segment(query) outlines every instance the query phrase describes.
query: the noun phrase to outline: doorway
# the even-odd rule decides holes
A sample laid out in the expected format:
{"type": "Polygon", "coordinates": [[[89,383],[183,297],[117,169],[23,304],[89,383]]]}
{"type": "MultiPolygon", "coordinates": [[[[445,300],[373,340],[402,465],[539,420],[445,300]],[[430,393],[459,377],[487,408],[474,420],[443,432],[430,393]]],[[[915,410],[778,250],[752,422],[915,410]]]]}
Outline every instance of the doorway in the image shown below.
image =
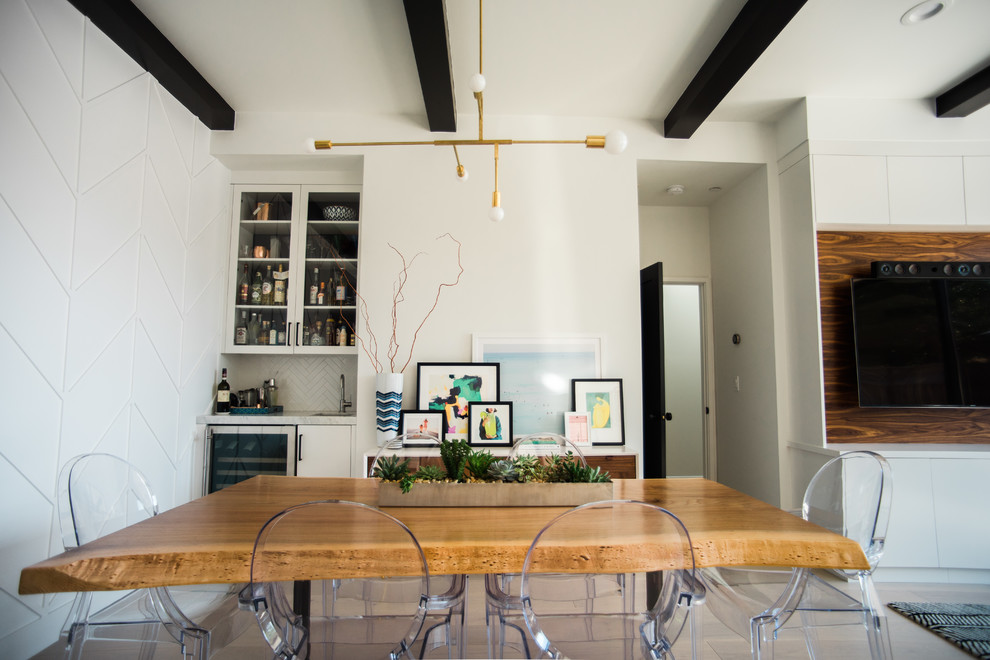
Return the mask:
{"type": "Polygon", "coordinates": [[[711,310],[707,295],[708,283],[703,281],[663,281],[662,264],[656,263],[641,270],[641,312],[643,375],[643,421],[644,427],[643,476],[647,478],[670,477],[715,477],[713,440],[714,434],[711,400],[710,326],[711,310]]]}

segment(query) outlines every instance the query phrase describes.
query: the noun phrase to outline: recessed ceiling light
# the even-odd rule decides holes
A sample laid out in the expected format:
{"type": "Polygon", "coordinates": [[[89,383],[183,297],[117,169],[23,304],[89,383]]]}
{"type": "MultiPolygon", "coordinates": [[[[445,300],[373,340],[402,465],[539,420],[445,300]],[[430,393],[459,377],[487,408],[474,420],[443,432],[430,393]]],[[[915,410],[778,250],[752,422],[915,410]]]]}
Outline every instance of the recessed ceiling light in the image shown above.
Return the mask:
{"type": "Polygon", "coordinates": [[[680,184],[674,184],[669,186],[665,189],[666,193],[670,195],[679,195],[685,193],[685,187],[680,184]]]}
{"type": "Polygon", "coordinates": [[[926,0],[926,1],[916,5],[903,14],[900,21],[903,25],[908,26],[914,25],[930,19],[941,13],[944,10],[951,6],[954,0],[926,0]]]}

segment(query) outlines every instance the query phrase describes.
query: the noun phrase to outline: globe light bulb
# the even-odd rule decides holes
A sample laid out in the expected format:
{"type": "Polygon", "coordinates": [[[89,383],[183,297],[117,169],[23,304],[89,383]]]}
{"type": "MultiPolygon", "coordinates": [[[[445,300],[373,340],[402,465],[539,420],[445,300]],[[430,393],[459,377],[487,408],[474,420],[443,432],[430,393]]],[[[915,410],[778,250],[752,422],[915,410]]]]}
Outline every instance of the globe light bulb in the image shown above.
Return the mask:
{"type": "Polygon", "coordinates": [[[624,151],[628,143],[628,139],[625,133],[620,130],[613,130],[606,135],[605,142],[605,150],[611,154],[618,154],[624,151]]]}
{"type": "Polygon", "coordinates": [[[493,206],[489,212],[489,219],[493,222],[501,222],[504,217],[504,211],[501,207],[497,206],[493,206]]]}
{"type": "Polygon", "coordinates": [[[307,152],[311,153],[315,153],[316,151],[315,143],[315,139],[311,138],[306,138],[305,143],[305,148],[307,152]]]}
{"type": "Polygon", "coordinates": [[[476,73],[470,78],[469,85],[470,89],[475,93],[479,93],[483,92],[486,86],[486,80],[484,76],[480,73],[476,73]]]}
{"type": "Polygon", "coordinates": [[[458,165],[456,170],[457,174],[457,180],[461,182],[466,182],[469,177],[469,173],[465,166],[461,165],[458,165]]]}

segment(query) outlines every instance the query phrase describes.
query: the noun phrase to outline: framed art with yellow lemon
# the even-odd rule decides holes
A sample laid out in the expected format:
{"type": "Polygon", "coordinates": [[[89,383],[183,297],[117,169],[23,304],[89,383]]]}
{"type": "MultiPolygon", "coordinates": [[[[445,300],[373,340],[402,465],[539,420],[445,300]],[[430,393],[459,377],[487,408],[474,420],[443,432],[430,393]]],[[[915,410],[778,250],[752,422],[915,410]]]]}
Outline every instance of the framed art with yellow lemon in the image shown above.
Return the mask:
{"type": "Polygon", "coordinates": [[[588,412],[591,419],[589,434],[592,445],[624,445],[624,419],[622,393],[622,379],[601,379],[572,379],[572,408],[574,412],[588,412]]]}

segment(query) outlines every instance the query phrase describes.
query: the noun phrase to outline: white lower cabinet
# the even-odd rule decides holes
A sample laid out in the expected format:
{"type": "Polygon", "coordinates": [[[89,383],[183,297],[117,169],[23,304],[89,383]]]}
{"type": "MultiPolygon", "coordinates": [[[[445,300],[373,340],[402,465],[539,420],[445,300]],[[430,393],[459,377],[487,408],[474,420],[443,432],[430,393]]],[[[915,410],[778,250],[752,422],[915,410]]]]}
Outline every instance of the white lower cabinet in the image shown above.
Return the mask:
{"type": "Polygon", "coordinates": [[[354,427],[349,425],[298,425],[297,430],[295,464],[295,476],[318,477],[351,477],[351,461],[354,439],[354,427]]]}

